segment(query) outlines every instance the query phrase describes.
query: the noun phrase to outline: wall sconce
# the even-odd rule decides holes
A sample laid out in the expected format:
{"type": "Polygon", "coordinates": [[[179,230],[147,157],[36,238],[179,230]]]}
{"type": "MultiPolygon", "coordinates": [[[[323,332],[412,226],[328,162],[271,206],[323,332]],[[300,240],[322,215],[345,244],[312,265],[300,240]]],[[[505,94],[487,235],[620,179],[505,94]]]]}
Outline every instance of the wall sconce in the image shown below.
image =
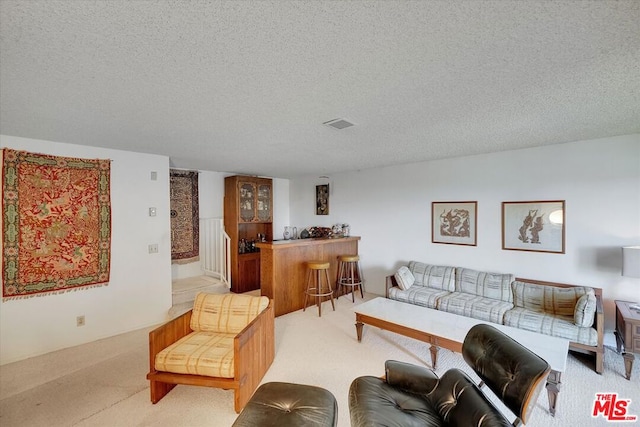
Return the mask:
{"type": "Polygon", "coordinates": [[[629,246],[622,248],[623,258],[622,272],[622,276],[629,277],[640,278],[640,246],[629,246]]]}
{"type": "MultiPolygon", "coordinates": [[[[622,276],[629,277],[640,278],[640,246],[631,246],[627,247],[623,247],[622,250],[623,255],[622,276]]],[[[637,303],[629,306],[632,310],[640,311],[640,304],[637,303]]]]}

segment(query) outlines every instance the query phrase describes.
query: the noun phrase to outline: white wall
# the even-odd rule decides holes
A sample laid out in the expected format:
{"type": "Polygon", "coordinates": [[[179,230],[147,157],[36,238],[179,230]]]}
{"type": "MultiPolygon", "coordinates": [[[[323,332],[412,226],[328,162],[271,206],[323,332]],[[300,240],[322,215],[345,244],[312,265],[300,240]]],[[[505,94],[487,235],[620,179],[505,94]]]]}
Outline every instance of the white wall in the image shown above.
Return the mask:
{"type": "Polygon", "coordinates": [[[513,273],[520,277],[601,287],[604,293],[606,329],[614,329],[614,299],[640,300],[640,279],[621,278],[621,246],[640,243],[640,134],[512,151],[418,163],[331,175],[330,216],[315,216],[315,185],[326,182],[313,175],[290,181],[291,223],[299,227],[349,222],[352,235],[361,235],[360,251],[367,291],[384,295],[384,277],[392,273],[401,265],[413,259],[435,264],[461,266],[488,271],[513,273]],[[566,254],[553,254],[501,250],[501,201],[566,200],[566,254]],[[478,201],[478,247],[437,244],[431,243],[431,201],[478,201]]]}
{"type": "Polygon", "coordinates": [[[112,158],[111,171],[112,233],[111,242],[112,257],[109,286],[82,290],[61,294],[0,302],[0,364],[7,363],[129,331],[164,321],[171,304],[169,193],[169,161],[167,157],[59,143],[0,135],[0,146],[54,155],[88,158],[112,158]],[[159,245],[159,254],[148,254],[148,246],[151,242],[159,245]],[[86,325],[82,327],[75,326],[78,315],[86,315],[86,325]],[[157,207],[157,217],[148,217],[148,207],[157,207]],[[158,172],[158,181],[151,181],[150,171],[158,172]]]}

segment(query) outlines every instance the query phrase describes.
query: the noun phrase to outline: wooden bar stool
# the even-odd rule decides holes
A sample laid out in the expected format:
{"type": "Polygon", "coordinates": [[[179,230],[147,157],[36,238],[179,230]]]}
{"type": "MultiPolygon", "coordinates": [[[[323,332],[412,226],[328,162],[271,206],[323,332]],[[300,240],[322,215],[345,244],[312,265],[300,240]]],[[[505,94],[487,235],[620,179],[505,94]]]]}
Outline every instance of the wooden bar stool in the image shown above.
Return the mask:
{"type": "Polygon", "coordinates": [[[360,289],[361,297],[364,298],[363,291],[363,278],[359,262],[360,257],[357,255],[343,255],[338,257],[338,276],[336,284],[337,285],[338,297],[347,292],[342,292],[345,287],[351,287],[352,302],[355,302],[355,288],[357,287],[360,289]]]}
{"type": "Polygon", "coordinates": [[[317,306],[318,306],[319,316],[321,316],[321,304],[324,297],[330,297],[331,302],[334,312],[335,310],[335,306],[333,298],[333,291],[331,287],[331,283],[328,272],[330,267],[330,263],[322,261],[311,261],[306,263],[308,271],[307,278],[307,284],[305,294],[304,306],[303,311],[306,311],[308,296],[315,297],[317,306]]]}

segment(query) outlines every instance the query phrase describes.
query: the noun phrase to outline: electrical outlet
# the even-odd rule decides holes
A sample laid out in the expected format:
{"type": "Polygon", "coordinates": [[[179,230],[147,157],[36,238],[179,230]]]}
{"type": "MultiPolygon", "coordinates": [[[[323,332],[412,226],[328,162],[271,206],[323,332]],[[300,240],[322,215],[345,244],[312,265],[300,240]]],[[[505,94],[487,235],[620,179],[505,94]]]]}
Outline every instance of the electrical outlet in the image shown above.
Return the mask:
{"type": "Polygon", "coordinates": [[[85,324],[85,316],[83,315],[79,316],[78,315],[76,319],[77,325],[78,327],[86,325],[85,324]]]}
{"type": "Polygon", "coordinates": [[[158,253],[158,244],[151,244],[148,246],[148,250],[149,254],[153,254],[158,253]]]}

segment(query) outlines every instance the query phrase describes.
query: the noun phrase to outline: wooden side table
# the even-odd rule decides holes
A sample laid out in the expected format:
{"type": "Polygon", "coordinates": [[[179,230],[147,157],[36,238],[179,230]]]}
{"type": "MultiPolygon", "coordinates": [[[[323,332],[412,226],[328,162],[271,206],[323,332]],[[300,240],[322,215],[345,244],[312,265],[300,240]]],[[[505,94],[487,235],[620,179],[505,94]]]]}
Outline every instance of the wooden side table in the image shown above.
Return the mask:
{"type": "Polygon", "coordinates": [[[614,333],[616,337],[617,351],[619,354],[624,349],[623,355],[627,380],[630,380],[634,357],[633,353],[640,353],[640,312],[630,308],[631,305],[638,304],[635,303],[616,300],[616,327],[614,333]]]}

